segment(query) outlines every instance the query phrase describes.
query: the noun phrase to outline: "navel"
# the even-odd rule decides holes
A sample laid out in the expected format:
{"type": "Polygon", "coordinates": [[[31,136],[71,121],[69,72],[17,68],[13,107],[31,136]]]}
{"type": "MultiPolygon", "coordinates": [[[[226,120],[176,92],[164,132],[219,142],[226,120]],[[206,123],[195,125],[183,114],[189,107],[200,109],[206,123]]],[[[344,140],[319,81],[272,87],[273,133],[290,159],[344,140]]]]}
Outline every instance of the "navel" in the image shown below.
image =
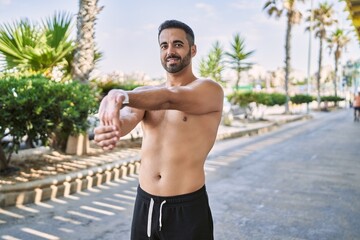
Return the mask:
{"type": "Polygon", "coordinates": [[[184,122],[188,121],[187,120],[187,116],[184,116],[183,119],[184,122]]]}

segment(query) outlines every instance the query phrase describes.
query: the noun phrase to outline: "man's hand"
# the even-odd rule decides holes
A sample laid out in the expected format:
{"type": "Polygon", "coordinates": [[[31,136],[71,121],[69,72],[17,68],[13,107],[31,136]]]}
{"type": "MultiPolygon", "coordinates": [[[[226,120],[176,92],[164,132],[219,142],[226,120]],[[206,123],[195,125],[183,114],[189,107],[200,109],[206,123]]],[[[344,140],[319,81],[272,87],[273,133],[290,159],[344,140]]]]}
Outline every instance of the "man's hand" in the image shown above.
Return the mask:
{"type": "Polygon", "coordinates": [[[101,149],[108,150],[112,150],[116,145],[120,137],[120,133],[115,126],[108,126],[100,125],[94,129],[95,136],[94,137],[94,142],[99,146],[103,148],[101,149]]]}
{"type": "Polygon", "coordinates": [[[116,144],[120,137],[121,126],[120,119],[120,110],[122,107],[122,103],[124,99],[124,91],[120,90],[111,90],[107,96],[105,96],[101,102],[99,110],[100,126],[96,127],[94,131],[95,134],[94,141],[97,145],[101,147],[105,150],[110,150],[114,148],[116,144]]]}

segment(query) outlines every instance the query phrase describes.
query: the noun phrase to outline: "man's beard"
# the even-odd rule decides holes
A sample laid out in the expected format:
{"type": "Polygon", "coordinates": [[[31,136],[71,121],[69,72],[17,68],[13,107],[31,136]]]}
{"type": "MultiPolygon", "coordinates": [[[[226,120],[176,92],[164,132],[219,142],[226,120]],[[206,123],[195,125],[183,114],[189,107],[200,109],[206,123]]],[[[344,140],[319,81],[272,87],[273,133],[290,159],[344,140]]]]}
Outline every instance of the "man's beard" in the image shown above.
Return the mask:
{"type": "Polygon", "coordinates": [[[162,59],[162,64],[165,70],[169,73],[175,73],[179,72],[190,64],[191,60],[191,51],[190,49],[188,53],[183,59],[179,56],[174,54],[168,56],[164,59],[162,59]],[[167,59],[170,58],[176,58],[181,60],[178,63],[170,64],[170,66],[167,65],[167,59]]]}

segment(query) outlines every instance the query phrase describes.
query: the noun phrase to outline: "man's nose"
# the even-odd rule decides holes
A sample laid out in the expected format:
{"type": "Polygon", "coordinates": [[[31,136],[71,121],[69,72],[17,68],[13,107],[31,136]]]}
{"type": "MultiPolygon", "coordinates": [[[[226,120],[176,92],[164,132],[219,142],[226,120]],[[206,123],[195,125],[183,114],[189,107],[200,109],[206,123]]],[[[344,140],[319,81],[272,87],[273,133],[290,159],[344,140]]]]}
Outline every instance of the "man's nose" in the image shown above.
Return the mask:
{"type": "Polygon", "coordinates": [[[173,46],[169,45],[166,52],[167,54],[167,56],[172,55],[175,53],[175,48],[173,46]]]}

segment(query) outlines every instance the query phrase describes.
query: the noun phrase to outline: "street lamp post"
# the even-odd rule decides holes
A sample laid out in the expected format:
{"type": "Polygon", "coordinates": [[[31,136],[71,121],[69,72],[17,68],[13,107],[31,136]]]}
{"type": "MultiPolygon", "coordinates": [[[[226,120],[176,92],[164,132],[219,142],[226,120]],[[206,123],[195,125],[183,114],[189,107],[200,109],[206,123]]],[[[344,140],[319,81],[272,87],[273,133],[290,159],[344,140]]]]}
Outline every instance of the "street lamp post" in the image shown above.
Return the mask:
{"type": "MultiPolygon", "coordinates": [[[[314,19],[313,12],[313,0],[311,0],[311,6],[310,13],[311,11],[310,20],[309,37],[308,57],[307,75],[307,95],[310,95],[310,90],[311,92],[310,86],[311,88],[311,50],[312,40],[313,22],[313,17],[314,19]]],[[[307,104],[307,114],[311,113],[310,112],[310,107],[308,102],[307,104]]]]}

